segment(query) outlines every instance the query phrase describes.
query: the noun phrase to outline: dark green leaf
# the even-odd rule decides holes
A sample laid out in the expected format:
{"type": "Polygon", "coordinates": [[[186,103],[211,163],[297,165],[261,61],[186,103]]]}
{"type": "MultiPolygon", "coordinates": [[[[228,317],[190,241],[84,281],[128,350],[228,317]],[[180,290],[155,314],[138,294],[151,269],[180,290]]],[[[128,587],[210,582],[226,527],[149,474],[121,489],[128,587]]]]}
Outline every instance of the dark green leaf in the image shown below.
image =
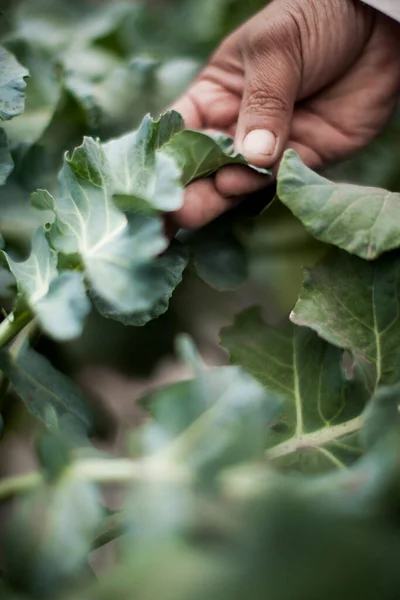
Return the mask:
{"type": "Polygon", "coordinates": [[[397,383],[400,370],[400,347],[399,343],[400,329],[399,305],[400,299],[400,262],[398,253],[391,253],[372,263],[363,260],[339,250],[334,250],[313,269],[306,274],[300,297],[291,317],[295,323],[313,328],[321,336],[328,341],[350,352],[369,395],[373,394],[378,385],[391,385],[397,383]]]}
{"type": "Polygon", "coordinates": [[[86,401],[83,395],[70,379],[55,369],[47,359],[28,347],[24,347],[16,358],[5,352],[0,355],[0,367],[10,380],[16,392],[22,399],[28,411],[34,416],[43,422],[49,430],[55,433],[62,432],[64,428],[73,426],[78,433],[84,431],[88,433],[91,427],[91,416],[87,408],[86,401]]]}
{"type": "Polygon", "coordinates": [[[318,175],[306,167],[293,150],[288,150],[281,164],[278,176],[278,196],[303,223],[307,230],[316,238],[324,242],[335,245],[351,253],[368,260],[376,258],[382,253],[400,246],[400,195],[382,189],[345,184],[334,183],[318,175]]]}
{"type": "MultiPolygon", "coordinates": [[[[172,137],[164,149],[166,153],[172,156],[182,170],[182,184],[187,185],[191,182],[199,178],[208,176],[212,174],[222,167],[231,164],[248,165],[248,163],[242,155],[235,152],[233,146],[233,140],[226,136],[219,134],[212,136],[208,136],[197,131],[185,130],[172,137]]],[[[267,175],[271,173],[264,169],[259,169],[255,167],[251,168],[267,175]]]]}
{"type": "Polygon", "coordinates": [[[203,236],[193,243],[193,248],[194,262],[198,276],[214,289],[221,291],[234,290],[246,280],[248,274],[248,270],[247,258],[243,247],[231,232],[226,232],[219,236],[217,235],[203,236]]]}
{"type": "Polygon", "coordinates": [[[24,92],[26,85],[24,78],[29,76],[28,71],[20,65],[13,55],[0,46],[0,120],[8,120],[20,114],[24,111],[24,92]]]}
{"type": "Polygon", "coordinates": [[[222,345],[228,349],[232,361],[243,366],[264,385],[269,392],[279,396],[286,401],[283,415],[276,424],[268,439],[269,454],[271,458],[289,457],[290,461],[308,470],[319,469],[321,460],[324,467],[330,463],[338,466],[342,460],[352,460],[358,454],[357,445],[347,442],[361,426],[358,416],[363,406],[363,396],[353,382],[348,380],[342,369],[342,352],[319,338],[311,329],[297,327],[288,322],[278,327],[272,327],[265,324],[258,309],[250,309],[237,317],[234,325],[222,331],[222,345]]]}

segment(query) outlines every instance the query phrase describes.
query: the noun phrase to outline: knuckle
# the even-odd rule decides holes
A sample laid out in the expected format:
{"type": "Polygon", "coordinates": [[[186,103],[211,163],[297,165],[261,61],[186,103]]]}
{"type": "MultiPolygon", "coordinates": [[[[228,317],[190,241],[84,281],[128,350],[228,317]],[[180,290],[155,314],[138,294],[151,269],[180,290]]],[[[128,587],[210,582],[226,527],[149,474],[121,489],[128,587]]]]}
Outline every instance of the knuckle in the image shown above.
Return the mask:
{"type": "Polygon", "coordinates": [[[267,114],[272,116],[290,112],[291,108],[288,102],[284,97],[277,94],[276,91],[270,93],[268,89],[250,91],[246,100],[246,111],[250,113],[267,114]]]}
{"type": "Polygon", "coordinates": [[[278,12],[271,12],[266,19],[260,19],[258,23],[253,22],[251,27],[248,28],[245,43],[245,54],[251,59],[279,54],[284,55],[291,55],[298,50],[299,42],[299,25],[294,11],[285,6],[280,8],[278,12]]]}

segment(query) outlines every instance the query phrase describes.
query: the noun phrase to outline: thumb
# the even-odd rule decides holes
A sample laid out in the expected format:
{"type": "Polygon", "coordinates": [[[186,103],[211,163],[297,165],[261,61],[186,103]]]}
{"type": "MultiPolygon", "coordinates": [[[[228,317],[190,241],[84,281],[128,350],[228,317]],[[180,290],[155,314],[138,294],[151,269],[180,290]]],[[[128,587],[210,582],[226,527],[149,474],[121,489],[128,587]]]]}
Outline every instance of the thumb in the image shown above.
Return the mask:
{"type": "Polygon", "coordinates": [[[296,37],[291,44],[288,29],[282,24],[280,29],[276,23],[272,31],[264,30],[259,38],[252,36],[253,46],[244,57],[245,83],[235,140],[237,149],[254,165],[262,167],[269,167],[276,163],[282,155],[288,140],[294,106],[299,92],[301,81],[301,56],[296,47],[296,37]]]}

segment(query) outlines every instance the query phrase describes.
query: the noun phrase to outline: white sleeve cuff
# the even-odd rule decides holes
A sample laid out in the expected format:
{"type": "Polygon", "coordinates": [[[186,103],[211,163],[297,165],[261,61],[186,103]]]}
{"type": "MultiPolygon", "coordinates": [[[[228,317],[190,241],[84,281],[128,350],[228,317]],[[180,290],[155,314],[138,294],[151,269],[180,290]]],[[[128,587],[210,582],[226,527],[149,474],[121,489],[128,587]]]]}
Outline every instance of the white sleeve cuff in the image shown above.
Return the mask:
{"type": "Polygon", "coordinates": [[[400,22],[400,0],[363,0],[365,4],[367,4],[382,12],[396,20],[400,22]]]}

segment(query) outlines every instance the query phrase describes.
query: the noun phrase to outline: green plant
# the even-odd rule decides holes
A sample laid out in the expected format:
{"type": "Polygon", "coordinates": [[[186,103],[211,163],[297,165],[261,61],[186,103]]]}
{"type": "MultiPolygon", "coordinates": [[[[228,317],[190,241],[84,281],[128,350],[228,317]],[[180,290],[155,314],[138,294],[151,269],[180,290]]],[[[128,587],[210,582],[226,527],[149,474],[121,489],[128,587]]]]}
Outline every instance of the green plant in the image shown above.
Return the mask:
{"type": "MultiPolygon", "coordinates": [[[[278,174],[277,198],[262,215],[245,223],[221,222],[196,233],[182,232],[170,243],[163,231],[162,214],[180,207],[185,186],[198,177],[209,176],[224,164],[245,161],[233,153],[231,139],[185,130],[179,114],[167,111],[157,120],[145,117],[137,131],[119,136],[123,127],[124,98],[109,120],[107,111],[118,71],[128,72],[125,56],[125,22],[134,23],[139,32],[154,24],[154,15],[137,6],[107,5],[92,20],[77,3],[56,3],[47,34],[49,4],[39,2],[34,9],[23,2],[0,52],[0,116],[5,122],[0,134],[0,174],[2,253],[1,291],[4,318],[0,326],[1,407],[4,412],[19,396],[35,430],[37,470],[0,479],[0,499],[2,512],[0,592],[5,600],[43,598],[64,600],[246,598],[291,599],[391,599],[398,596],[399,507],[400,358],[399,343],[399,195],[376,188],[334,183],[307,169],[293,151],[287,151],[278,174]],[[267,222],[280,223],[289,218],[290,233],[311,241],[304,280],[290,317],[277,325],[268,325],[259,308],[249,308],[221,331],[221,344],[229,353],[232,365],[206,369],[189,336],[182,334],[176,339],[176,352],[191,378],[157,390],[142,399],[143,421],[128,431],[123,458],[98,450],[95,409],[75,382],[59,370],[34,346],[37,330],[60,342],[80,337],[90,310],[129,327],[143,326],[163,315],[188,265],[208,284],[221,291],[234,288],[246,279],[245,241],[267,222]],[[113,565],[94,574],[89,565],[97,550],[113,542],[113,565]],[[122,490],[119,510],[106,509],[109,488],[122,490]],[[70,35],[79,14],[79,46],[71,49],[70,35]],[[83,130],[92,135],[75,149],[71,148],[83,130]],[[26,71],[24,56],[31,71],[24,110],[26,71]],[[71,66],[71,55],[82,61],[76,72],[71,66]],[[68,151],[59,169],[60,144],[68,151]],[[83,56],[91,58],[85,72],[83,56]],[[75,123],[68,132],[64,123],[75,123]]],[[[135,61],[128,89],[156,86],[161,64],[148,58],[135,61]]],[[[203,30],[197,33],[192,45],[198,53],[210,43],[203,30]]],[[[237,3],[216,2],[220,16],[237,3]]],[[[186,53],[192,40],[181,32],[186,53]]],[[[297,246],[288,259],[297,266],[297,246]]]]}

